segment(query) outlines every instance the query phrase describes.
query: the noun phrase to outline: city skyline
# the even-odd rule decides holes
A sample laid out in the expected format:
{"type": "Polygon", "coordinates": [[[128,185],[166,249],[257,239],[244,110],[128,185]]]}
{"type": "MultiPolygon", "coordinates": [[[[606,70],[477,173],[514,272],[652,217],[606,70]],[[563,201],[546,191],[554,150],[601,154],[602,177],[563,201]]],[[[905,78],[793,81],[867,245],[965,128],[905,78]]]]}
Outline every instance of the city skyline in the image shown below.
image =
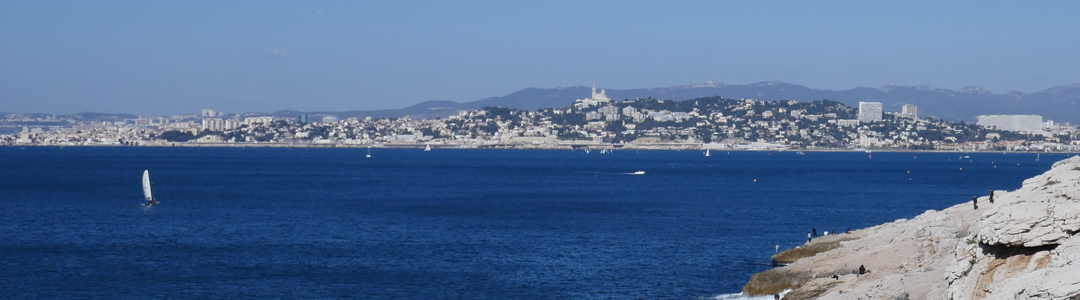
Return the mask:
{"type": "Polygon", "coordinates": [[[7,2],[0,4],[0,36],[7,40],[0,48],[0,110],[7,112],[69,113],[95,111],[167,115],[215,106],[224,111],[272,111],[292,109],[327,111],[400,108],[427,100],[470,101],[509,93],[528,87],[547,88],[588,85],[593,82],[610,89],[661,87],[713,81],[740,84],[778,80],[833,90],[890,85],[912,86],[929,85],[953,90],[976,85],[1001,94],[1011,91],[1034,92],[1049,87],[1080,83],[1080,76],[1071,71],[1080,67],[1080,41],[1062,38],[1080,27],[1080,22],[1068,14],[1080,5],[1072,2],[1009,3],[830,3],[777,2],[763,3],[685,2],[669,3],[625,2],[463,3],[417,2],[371,3],[335,2],[128,3],[124,2],[65,2],[61,3],[7,2]]]}
{"type": "MultiPolygon", "coordinates": [[[[883,112],[881,102],[860,102],[857,109],[832,100],[806,102],[703,97],[679,102],[649,98],[613,102],[603,89],[592,88],[590,97],[576,100],[572,105],[535,111],[496,107],[461,111],[447,118],[340,118],[332,114],[299,114],[294,118],[253,114],[230,114],[204,108],[200,114],[163,117],[118,118],[114,116],[101,116],[92,119],[46,116],[7,115],[0,123],[23,124],[17,134],[0,135],[0,145],[75,146],[163,146],[228,147],[237,146],[302,147],[414,147],[418,145],[453,147],[572,149],[576,148],[764,150],[835,149],[859,150],[869,148],[928,150],[1029,151],[1033,149],[1075,151],[1079,145],[1076,127],[1048,121],[1037,115],[979,115],[977,124],[917,118],[917,105],[905,104],[899,112],[883,112]]],[[[8,132],[20,126],[5,126],[8,132]]]]}

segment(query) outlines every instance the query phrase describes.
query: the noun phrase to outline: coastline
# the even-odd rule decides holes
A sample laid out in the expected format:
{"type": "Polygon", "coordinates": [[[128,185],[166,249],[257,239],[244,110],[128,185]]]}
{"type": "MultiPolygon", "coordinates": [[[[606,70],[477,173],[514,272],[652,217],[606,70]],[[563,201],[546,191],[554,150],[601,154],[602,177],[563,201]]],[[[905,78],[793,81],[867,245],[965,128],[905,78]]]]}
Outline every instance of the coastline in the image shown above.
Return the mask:
{"type": "Polygon", "coordinates": [[[276,143],[174,143],[162,142],[150,144],[132,145],[106,144],[80,145],[9,144],[0,147],[22,148],[29,147],[39,148],[68,147],[134,147],[167,148],[185,147],[198,148],[294,148],[375,149],[423,149],[430,145],[433,150],[448,149],[497,149],[520,150],[641,150],[698,151],[711,150],[741,152],[817,152],[822,153],[841,152],[872,153],[876,152],[895,153],[987,153],[1032,154],[1040,153],[1055,154],[1080,154],[1080,152],[1058,151],[1027,151],[943,150],[883,149],[868,149],[872,152],[866,152],[866,149],[778,149],[770,150],[705,148],[698,144],[643,145],[633,144],[566,144],[553,146],[547,145],[497,144],[475,145],[419,144],[310,144],[276,143]]]}
{"type": "Polygon", "coordinates": [[[903,219],[846,233],[816,238],[802,246],[779,253],[774,258],[791,262],[787,265],[754,274],[743,289],[745,295],[768,295],[791,289],[784,299],[972,299],[1068,298],[1080,296],[1080,270],[1073,263],[1080,260],[1080,182],[1080,156],[1058,161],[1049,171],[1024,181],[1023,186],[1015,191],[996,191],[994,203],[986,196],[938,211],[931,210],[910,219],[903,219]],[[861,266],[869,272],[858,274],[861,266]]]}

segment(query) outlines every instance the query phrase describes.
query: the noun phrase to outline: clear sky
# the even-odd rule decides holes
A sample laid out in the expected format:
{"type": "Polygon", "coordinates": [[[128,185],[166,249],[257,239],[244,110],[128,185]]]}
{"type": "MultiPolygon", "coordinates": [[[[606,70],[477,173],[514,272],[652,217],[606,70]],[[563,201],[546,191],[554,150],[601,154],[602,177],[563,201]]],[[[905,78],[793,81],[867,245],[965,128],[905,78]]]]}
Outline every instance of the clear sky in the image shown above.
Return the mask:
{"type": "Polygon", "coordinates": [[[711,81],[738,84],[777,80],[823,89],[931,84],[945,89],[979,85],[999,94],[1008,91],[1034,92],[1050,87],[1080,83],[1080,1],[995,2],[987,1],[609,1],[11,1],[0,1],[0,112],[74,113],[87,111],[163,115],[198,112],[202,107],[230,112],[297,110],[345,110],[399,108],[427,100],[470,101],[532,87],[597,86],[616,89],[673,86],[711,81]]]}

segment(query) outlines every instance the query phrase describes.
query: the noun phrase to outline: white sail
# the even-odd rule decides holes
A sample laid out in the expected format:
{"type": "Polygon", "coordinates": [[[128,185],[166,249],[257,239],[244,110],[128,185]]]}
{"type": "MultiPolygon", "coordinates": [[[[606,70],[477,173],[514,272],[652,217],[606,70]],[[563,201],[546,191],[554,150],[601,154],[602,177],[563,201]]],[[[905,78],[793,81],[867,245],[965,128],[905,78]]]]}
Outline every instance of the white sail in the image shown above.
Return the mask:
{"type": "Polygon", "coordinates": [[[149,201],[153,200],[150,184],[150,182],[148,170],[144,170],[144,173],[142,177],[142,186],[145,199],[145,200],[149,201]]]}

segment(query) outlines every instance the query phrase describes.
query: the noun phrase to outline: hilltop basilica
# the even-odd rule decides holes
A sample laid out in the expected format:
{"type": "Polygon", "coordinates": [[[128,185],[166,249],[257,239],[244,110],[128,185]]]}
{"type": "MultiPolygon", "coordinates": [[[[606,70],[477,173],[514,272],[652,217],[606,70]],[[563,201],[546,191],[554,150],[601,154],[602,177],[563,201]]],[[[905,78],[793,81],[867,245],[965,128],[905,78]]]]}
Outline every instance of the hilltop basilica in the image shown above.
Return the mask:
{"type": "Polygon", "coordinates": [[[612,100],[606,96],[605,92],[602,88],[599,94],[596,91],[595,83],[592,88],[592,94],[591,98],[581,99],[576,100],[574,106],[577,108],[581,108],[593,106],[610,103],[612,100]]]}

